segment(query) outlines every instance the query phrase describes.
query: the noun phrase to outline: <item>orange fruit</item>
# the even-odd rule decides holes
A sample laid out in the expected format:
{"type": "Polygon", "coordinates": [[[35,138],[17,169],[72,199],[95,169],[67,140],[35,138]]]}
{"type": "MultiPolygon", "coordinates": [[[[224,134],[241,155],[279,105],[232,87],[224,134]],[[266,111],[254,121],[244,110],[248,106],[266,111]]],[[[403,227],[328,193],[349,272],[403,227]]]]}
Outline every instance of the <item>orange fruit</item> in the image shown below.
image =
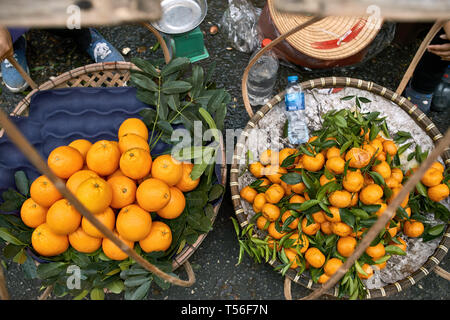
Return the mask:
{"type": "Polygon", "coordinates": [[[392,177],[392,173],[391,176],[386,179],[385,180],[386,186],[391,189],[396,188],[401,186],[400,182],[398,182],[398,180],[392,177]]]}
{"type": "Polygon", "coordinates": [[[166,206],[156,211],[159,216],[165,219],[174,219],[181,215],[185,208],[186,204],[186,200],[184,194],[180,190],[175,187],[170,187],[170,200],[166,206]]]}
{"type": "Polygon", "coordinates": [[[319,181],[321,186],[322,186],[332,181],[336,181],[336,179],[334,176],[330,181],[324,174],[320,177],[319,181]]]}
{"type": "Polygon", "coordinates": [[[331,224],[332,231],[333,233],[341,237],[345,237],[350,235],[353,231],[353,229],[348,225],[343,222],[335,222],[331,224]]]}
{"type": "Polygon", "coordinates": [[[357,243],[356,239],[350,236],[345,236],[347,237],[342,237],[338,240],[337,245],[337,250],[340,255],[344,257],[348,257],[352,254],[356,247],[357,243]]]}
{"type": "Polygon", "coordinates": [[[75,195],[76,191],[81,183],[90,178],[100,177],[98,175],[98,174],[93,171],[89,170],[81,170],[76,172],[68,179],[66,183],[66,187],[75,195]]]}
{"type": "Polygon", "coordinates": [[[253,202],[253,208],[255,212],[256,213],[257,213],[261,212],[262,208],[267,201],[266,200],[265,195],[264,193],[260,193],[256,195],[253,202]]]}
{"type": "Polygon", "coordinates": [[[269,203],[265,203],[262,208],[262,215],[268,220],[272,222],[273,221],[277,220],[280,215],[280,209],[276,205],[269,203]]]}
{"type": "Polygon", "coordinates": [[[286,256],[291,263],[292,261],[292,263],[290,267],[292,269],[296,269],[298,266],[298,262],[299,260],[297,252],[293,250],[289,249],[285,249],[285,252],[286,256]]]}
{"type": "Polygon", "coordinates": [[[36,203],[32,198],[27,198],[29,199],[25,200],[21,207],[20,214],[22,220],[25,225],[31,228],[35,228],[42,224],[46,222],[47,208],[44,207],[36,203]]]}
{"type": "Polygon", "coordinates": [[[263,230],[264,230],[265,227],[268,221],[264,216],[259,216],[261,217],[258,217],[256,221],[256,226],[257,224],[258,229],[263,230]]]}
{"type": "Polygon", "coordinates": [[[331,235],[333,233],[332,228],[332,222],[326,221],[320,224],[320,229],[322,232],[323,233],[327,235],[331,235]]]}
{"type": "Polygon", "coordinates": [[[249,165],[249,170],[256,178],[260,178],[264,176],[264,171],[265,167],[259,162],[254,162],[249,165]]]}
{"type": "Polygon", "coordinates": [[[353,207],[357,205],[358,203],[359,197],[359,193],[357,192],[353,193],[351,193],[351,200],[350,207],[353,207]]]}
{"type": "Polygon", "coordinates": [[[386,153],[384,152],[379,152],[375,158],[377,160],[382,161],[386,161],[387,157],[386,158],[386,153]]]}
{"type": "Polygon", "coordinates": [[[396,243],[392,241],[388,244],[396,246],[403,250],[405,253],[407,249],[407,245],[405,241],[401,238],[398,237],[395,239],[402,243],[400,244],[396,243]]]}
{"type": "Polygon", "coordinates": [[[392,168],[391,171],[391,178],[392,178],[398,181],[398,183],[401,183],[403,179],[403,171],[401,169],[397,168],[392,168]]]}
{"type": "Polygon", "coordinates": [[[315,223],[312,223],[308,224],[308,221],[306,217],[304,217],[301,223],[302,231],[307,235],[315,235],[320,228],[320,224],[313,222],[315,223]]]}
{"type": "Polygon", "coordinates": [[[273,151],[270,149],[266,149],[268,150],[263,151],[260,156],[260,163],[265,166],[270,165],[278,165],[279,161],[279,156],[278,152],[273,151]]]}
{"type": "Polygon", "coordinates": [[[409,220],[404,222],[403,231],[406,236],[411,237],[418,237],[422,235],[424,231],[424,226],[422,222],[414,220],[409,220]]]}
{"type": "Polygon", "coordinates": [[[330,278],[327,274],[323,273],[324,274],[320,275],[317,281],[320,284],[326,283],[330,278]]]}
{"type": "Polygon", "coordinates": [[[245,187],[241,189],[240,194],[241,198],[245,200],[250,203],[253,203],[256,196],[257,196],[258,192],[253,188],[249,186],[245,186],[245,187]]]}
{"type": "Polygon", "coordinates": [[[369,246],[365,251],[369,256],[373,258],[373,260],[376,260],[384,256],[386,252],[385,253],[385,248],[383,244],[380,241],[377,245],[373,246],[369,246]]]}
{"type": "Polygon", "coordinates": [[[154,178],[150,178],[143,181],[138,187],[136,193],[137,204],[145,210],[151,212],[155,212],[163,208],[169,203],[171,195],[169,187],[165,182],[154,178]]]}
{"type": "Polygon", "coordinates": [[[326,214],[324,216],[327,221],[332,222],[339,222],[341,221],[339,209],[340,208],[331,206],[329,207],[328,207],[330,212],[331,212],[332,217],[331,217],[326,214]]]}
{"type": "Polygon", "coordinates": [[[338,208],[344,208],[350,206],[351,202],[351,195],[348,191],[344,190],[338,190],[333,192],[329,195],[328,199],[331,205],[338,208]]]}
{"type": "Polygon", "coordinates": [[[150,148],[148,142],[145,140],[140,136],[133,133],[127,133],[120,137],[119,140],[118,144],[120,152],[123,153],[128,150],[131,149],[136,148],[140,148],[145,150],[150,153],[150,148]]]}
{"type": "Polygon", "coordinates": [[[323,253],[318,249],[314,247],[312,247],[307,250],[305,254],[305,258],[312,267],[317,268],[321,268],[325,262],[325,257],[323,253]]]}
{"type": "Polygon", "coordinates": [[[387,207],[386,203],[382,202],[378,203],[375,203],[381,205],[381,206],[375,213],[378,217],[381,216],[386,209],[387,207]]]}
{"type": "Polygon", "coordinates": [[[152,219],[149,213],[137,205],[133,204],[121,209],[116,219],[116,228],[119,234],[125,239],[131,241],[138,241],[143,239],[149,234],[151,227],[152,223],[152,219]]]}
{"type": "Polygon", "coordinates": [[[366,151],[370,154],[370,157],[373,157],[376,153],[376,149],[372,145],[365,143],[364,145],[363,143],[362,149],[366,151]]]}
{"type": "MultiPolygon", "coordinates": [[[[398,194],[401,191],[402,187],[392,188],[392,194],[390,198],[386,200],[389,205],[398,194]]],[[[409,198],[409,194],[407,194],[407,195],[403,200],[400,205],[401,207],[405,208],[408,204],[409,198]]]]}
{"type": "Polygon", "coordinates": [[[373,139],[369,144],[376,150],[376,154],[380,154],[384,153],[382,141],[378,139],[373,139]]]}
{"type": "MultiPolygon", "coordinates": [[[[109,258],[113,260],[117,260],[118,261],[126,259],[129,256],[117,246],[109,239],[107,238],[103,238],[102,243],[102,249],[104,254],[109,258]]],[[[117,236],[129,247],[132,248],[134,247],[134,243],[135,242],[124,239],[121,235],[118,234],[116,230],[115,229],[114,234],[117,236]]]]}
{"type": "Polygon", "coordinates": [[[264,172],[266,176],[271,182],[275,184],[279,184],[282,182],[281,177],[282,175],[287,173],[287,169],[283,167],[280,167],[276,165],[272,165],[265,168],[264,172]]]}
{"type": "Polygon", "coordinates": [[[131,179],[125,176],[117,176],[111,178],[106,182],[110,184],[112,191],[112,200],[110,205],[112,208],[116,208],[120,209],[135,202],[136,194],[137,187],[135,182],[131,179]]]}
{"type": "Polygon", "coordinates": [[[438,184],[438,185],[428,188],[427,192],[428,196],[432,201],[439,202],[445,199],[449,196],[449,187],[445,184],[438,184]]]}
{"type": "Polygon", "coordinates": [[[319,224],[320,224],[326,221],[325,215],[324,211],[321,210],[321,211],[316,212],[312,214],[312,216],[315,222],[319,224]]]}
{"type": "Polygon", "coordinates": [[[68,145],[68,146],[72,147],[78,150],[82,156],[84,161],[86,157],[88,151],[92,145],[93,144],[89,141],[85,139],[78,139],[73,141],[68,145]]]}
{"type": "Polygon", "coordinates": [[[61,146],[54,149],[49,155],[47,161],[48,165],[55,175],[63,179],[67,179],[73,174],[78,171],[83,167],[84,161],[83,157],[80,152],[76,149],[72,147],[68,146],[61,146]]]}
{"type": "Polygon", "coordinates": [[[400,223],[396,224],[398,223],[393,220],[391,220],[387,223],[386,228],[387,232],[389,233],[392,238],[396,236],[399,229],[400,223]],[[391,226],[391,224],[395,225],[396,226],[391,226]]]}
{"type": "Polygon", "coordinates": [[[148,129],[144,122],[141,120],[137,118],[128,118],[122,122],[118,130],[118,137],[119,139],[126,134],[131,134],[129,133],[135,134],[142,137],[145,141],[148,141],[148,135],[149,137],[148,129]]]}
{"type": "Polygon", "coordinates": [[[121,170],[119,169],[121,168],[118,169],[113,173],[112,174],[107,176],[106,179],[108,180],[113,177],[118,176],[125,176],[121,170]]]}
{"type": "Polygon", "coordinates": [[[179,189],[184,192],[188,192],[193,190],[197,187],[200,182],[200,178],[195,179],[197,180],[192,180],[191,177],[191,173],[194,166],[193,164],[189,163],[182,163],[182,176],[180,180],[175,186],[179,189]]]}
{"type": "Polygon", "coordinates": [[[341,156],[335,156],[337,157],[332,157],[327,159],[325,166],[331,173],[336,174],[342,174],[344,171],[345,164],[345,160],[340,157],[341,156]]]}
{"type": "Polygon", "coordinates": [[[46,208],[48,208],[59,199],[62,199],[62,196],[56,188],[47,177],[42,175],[34,180],[30,187],[30,195],[33,200],[38,204],[46,208]]]}
{"type": "Polygon", "coordinates": [[[314,156],[314,157],[304,154],[302,158],[302,162],[303,168],[304,168],[309,171],[316,172],[322,169],[325,163],[325,158],[323,154],[319,153],[314,156]]]}
{"type": "MultiPolygon", "coordinates": [[[[271,236],[275,239],[280,239],[288,233],[286,232],[282,232],[282,233],[277,231],[275,226],[276,225],[274,224],[278,222],[271,222],[269,225],[268,230],[267,230],[270,236],[271,236]]],[[[281,229],[281,226],[280,227],[281,229]]]]}
{"type": "Polygon", "coordinates": [[[356,171],[352,171],[348,170],[346,175],[343,180],[343,185],[344,189],[348,191],[353,193],[358,192],[362,189],[364,182],[364,178],[360,171],[358,170],[356,171]]]}
{"type": "Polygon", "coordinates": [[[61,254],[67,250],[69,246],[69,241],[67,235],[59,235],[53,232],[48,225],[45,223],[38,226],[33,232],[31,238],[32,246],[35,251],[39,254],[46,257],[55,256],[61,254]]]}
{"type": "Polygon", "coordinates": [[[371,167],[373,171],[378,173],[385,179],[389,178],[391,175],[391,169],[389,165],[386,161],[382,161],[378,164],[371,167]]]}
{"type": "Polygon", "coordinates": [[[397,153],[397,147],[394,142],[389,140],[385,140],[382,144],[383,146],[383,151],[388,154],[392,157],[393,156],[397,153]]]}
{"type": "Polygon", "coordinates": [[[290,185],[286,183],[283,181],[281,181],[280,185],[281,185],[285,192],[285,196],[286,195],[288,196],[292,194],[292,185],[290,185]]]}
{"type": "Polygon", "coordinates": [[[156,158],[153,162],[151,170],[151,174],[153,178],[159,179],[165,182],[170,186],[174,186],[181,180],[183,173],[183,168],[182,163],[175,159],[170,155],[161,155],[156,158]]]}
{"type": "Polygon", "coordinates": [[[95,172],[101,176],[107,176],[115,172],[119,167],[120,151],[117,145],[109,141],[105,140],[101,140],[94,143],[91,147],[87,153],[86,158],[86,163],[89,169],[95,172]]]}
{"type": "MultiPolygon", "coordinates": [[[[115,224],[115,219],[116,219],[114,211],[109,207],[107,209],[102,212],[95,215],[95,219],[96,218],[107,228],[112,231],[114,230],[115,224]]],[[[98,229],[85,217],[83,217],[81,222],[81,226],[86,234],[87,234],[92,237],[99,238],[105,237],[103,233],[98,229]]]]}
{"type": "Polygon", "coordinates": [[[380,270],[384,269],[386,266],[386,261],[381,263],[377,264],[372,265],[379,269],[380,270]]]}
{"type": "Polygon", "coordinates": [[[374,204],[383,197],[383,190],[379,185],[375,184],[369,184],[362,189],[359,195],[359,200],[363,203],[367,205],[374,204]]]}
{"type": "Polygon", "coordinates": [[[55,202],[48,210],[46,219],[46,223],[48,226],[54,233],[62,235],[67,235],[77,230],[80,225],[82,216],[66,199],[62,199],[55,202]]]}
{"type": "Polygon", "coordinates": [[[271,184],[270,180],[269,180],[266,178],[262,178],[259,180],[262,180],[262,183],[259,185],[260,187],[265,186],[269,186],[271,184]]]}
{"type": "Polygon", "coordinates": [[[368,264],[366,263],[361,266],[362,270],[368,275],[365,275],[361,273],[358,272],[358,276],[362,279],[368,279],[373,276],[374,272],[373,268],[368,264]]]}
{"type": "Polygon", "coordinates": [[[325,263],[324,267],[324,271],[326,275],[331,276],[343,265],[343,261],[337,258],[331,258],[325,263]]]}
{"type": "Polygon", "coordinates": [[[278,203],[283,197],[285,194],[285,190],[278,184],[273,184],[266,190],[265,195],[267,202],[274,204],[278,203]]]}
{"type": "Polygon", "coordinates": [[[289,203],[302,203],[306,201],[307,200],[303,197],[299,195],[294,195],[289,199],[289,203]]]}
{"type": "Polygon", "coordinates": [[[143,239],[139,241],[140,247],[146,252],[165,251],[169,248],[172,243],[172,234],[171,230],[169,226],[163,222],[159,221],[154,221],[151,226],[150,233],[143,239]]]}
{"type": "Polygon", "coordinates": [[[343,158],[344,156],[340,154],[340,149],[334,146],[330,148],[329,148],[326,153],[326,158],[329,159],[333,157],[339,157],[343,158]]]}
{"type": "Polygon", "coordinates": [[[424,185],[428,187],[432,187],[437,185],[440,184],[443,179],[443,173],[438,170],[434,168],[429,168],[421,179],[421,181],[424,185]]]}
{"type": "MultiPolygon", "coordinates": [[[[292,210],[286,210],[283,214],[281,218],[281,222],[282,221],[284,225],[284,223],[289,217],[293,215],[293,214],[292,210]]],[[[299,218],[296,218],[287,226],[291,229],[297,229],[298,224],[299,222],[299,218]]]]}
{"type": "Polygon", "coordinates": [[[363,149],[359,148],[352,148],[346,153],[345,157],[345,161],[349,161],[349,167],[356,168],[362,168],[368,165],[370,161],[371,156],[369,152],[363,149]]]}
{"type": "Polygon", "coordinates": [[[297,149],[291,148],[285,148],[279,151],[279,163],[280,167],[281,165],[286,158],[296,153],[297,151],[297,149]]]}
{"type": "Polygon", "coordinates": [[[139,148],[135,148],[125,151],[121,156],[119,162],[120,169],[124,175],[132,179],[137,180],[144,178],[150,173],[152,166],[152,159],[150,153],[143,149],[139,148]]]}
{"type": "Polygon", "coordinates": [[[293,247],[296,248],[302,253],[306,252],[309,246],[309,241],[307,237],[303,234],[301,236],[301,238],[300,238],[298,233],[294,233],[288,238],[290,239],[294,239],[293,247]]]}
{"type": "Polygon", "coordinates": [[[441,172],[442,173],[444,173],[445,169],[443,164],[437,161],[433,163],[430,168],[433,168],[441,172]]]}
{"type": "Polygon", "coordinates": [[[82,182],[77,189],[76,196],[78,199],[91,213],[95,214],[100,213],[110,206],[112,199],[112,189],[110,185],[106,181],[99,177],[95,178],[90,178],[82,182]]]}
{"type": "Polygon", "coordinates": [[[88,235],[80,226],[76,231],[68,235],[69,242],[72,247],[76,250],[83,253],[90,253],[94,252],[100,248],[102,243],[102,239],[93,237],[88,235]]]}
{"type": "Polygon", "coordinates": [[[291,189],[292,191],[293,192],[299,194],[303,194],[306,189],[306,185],[302,182],[299,183],[294,185],[293,184],[291,189]]]}

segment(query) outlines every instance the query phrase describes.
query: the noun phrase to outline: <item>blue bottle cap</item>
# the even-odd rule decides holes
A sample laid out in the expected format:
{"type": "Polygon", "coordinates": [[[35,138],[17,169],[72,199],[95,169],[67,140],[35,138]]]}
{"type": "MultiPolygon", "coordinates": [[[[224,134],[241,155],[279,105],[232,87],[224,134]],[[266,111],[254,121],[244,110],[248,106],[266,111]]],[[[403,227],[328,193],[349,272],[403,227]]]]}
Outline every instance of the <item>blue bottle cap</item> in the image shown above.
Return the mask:
{"type": "Polygon", "coordinates": [[[295,76],[288,76],[288,82],[294,82],[298,81],[298,76],[294,75],[295,76]]]}

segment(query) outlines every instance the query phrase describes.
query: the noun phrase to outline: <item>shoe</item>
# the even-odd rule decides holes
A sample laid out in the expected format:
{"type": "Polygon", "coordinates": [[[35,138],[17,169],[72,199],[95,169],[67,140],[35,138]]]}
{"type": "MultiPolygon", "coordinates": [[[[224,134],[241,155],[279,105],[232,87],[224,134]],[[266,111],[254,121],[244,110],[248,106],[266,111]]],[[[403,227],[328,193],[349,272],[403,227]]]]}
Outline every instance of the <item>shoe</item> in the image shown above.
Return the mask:
{"type": "Polygon", "coordinates": [[[446,71],[441,81],[435,90],[433,94],[433,98],[431,106],[432,111],[440,112],[446,110],[444,109],[450,108],[450,66],[448,66],[446,71]]]}
{"type": "Polygon", "coordinates": [[[409,83],[403,94],[403,96],[407,98],[409,100],[415,105],[423,112],[427,115],[430,111],[431,104],[433,99],[433,94],[426,94],[420,93],[416,91],[412,88],[410,84],[409,83]]]}
{"type": "MultiPolygon", "coordinates": [[[[28,88],[28,84],[19,73],[6,58],[1,64],[1,69],[3,81],[5,85],[11,92],[16,93],[21,92],[28,88]]],[[[29,74],[29,69],[27,64],[26,53],[26,40],[24,36],[23,36],[16,40],[13,46],[14,50],[14,54],[13,56],[24,70],[29,74]]]]}
{"type": "Polygon", "coordinates": [[[97,63],[103,62],[125,61],[125,60],[118,50],[107,41],[98,31],[93,28],[89,28],[91,36],[91,42],[87,50],[92,59],[97,63]]]}

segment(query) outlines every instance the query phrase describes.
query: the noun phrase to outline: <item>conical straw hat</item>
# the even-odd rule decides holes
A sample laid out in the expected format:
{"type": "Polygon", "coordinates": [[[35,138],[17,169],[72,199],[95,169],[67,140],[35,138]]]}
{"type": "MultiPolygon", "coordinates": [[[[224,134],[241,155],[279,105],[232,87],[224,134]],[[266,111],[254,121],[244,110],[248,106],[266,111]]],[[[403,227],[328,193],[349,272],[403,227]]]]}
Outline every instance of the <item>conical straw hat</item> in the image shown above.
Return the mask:
{"type": "MultiPolygon", "coordinates": [[[[291,46],[302,53],[317,59],[328,60],[337,60],[349,57],[357,53],[370,44],[377,34],[382,23],[381,17],[371,16],[366,16],[355,17],[345,16],[329,16],[297,32],[286,39],[291,46]]],[[[274,0],[268,0],[268,4],[270,15],[275,26],[278,30],[280,34],[284,34],[295,27],[311,19],[312,16],[285,13],[277,11],[274,6],[274,0]]]]}

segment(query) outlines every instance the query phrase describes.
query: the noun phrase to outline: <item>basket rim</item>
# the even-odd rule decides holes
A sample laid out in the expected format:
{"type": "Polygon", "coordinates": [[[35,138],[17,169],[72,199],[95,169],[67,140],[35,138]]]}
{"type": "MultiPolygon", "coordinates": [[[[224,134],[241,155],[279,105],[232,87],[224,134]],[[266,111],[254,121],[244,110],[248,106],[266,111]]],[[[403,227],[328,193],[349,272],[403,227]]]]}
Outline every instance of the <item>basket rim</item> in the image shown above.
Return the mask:
{"type": "MultiPolygon", "coordinates": [[[[350,87],[371,92],[393,102],[409,114],[413,119],[431,138],[434,144],[443,137],[433,122],[416,106],[412,104],[409,100],[394,92],[373,82],[347,77],[336,77],[332,76],[313,79],[302,82],[301,85],[303,89],[308,90],[319,88],[350,87]]],[[[230,185],[232,200],[235,211],[240,227],[243,228],[248,224],[247,216],[241,202],[239,186],[239,161],[249,130],[253,129],[258,123],[274,106],[282,101],[286,91],[281,91],[257,111],[249,121],[238,139],[234,153],[230,171],[230,185]]],[[[430,257],[429,257],[421,267],[406,277],[392,284],[388,284],[382,287],[367,290],[367,299],[381,297],[385,297],[408,288],[427,275],[440,263],[445,256],[450,246],[450,224],[447,224],[446,230],[438,246],[430,257]]],[[[315,283],[304,275],[298,275],[296,271],[289,269],[285,275],[295,282],[309,289],[313,290],[321,287],[321,285],[315,283]]],[[[450,165],[450,148],[447,148],[445,152],[441,155],[446,166],[450,165]]],[[[337,285],[334,289],[326,293],[338,297],[337,285]]],[[[274,267],[281,264],[277,261],[268,261],[274,267]]]]}
{"type": "MultiPolygon", "coordinates": [[[[85,74],[106,71],[112,72],[117,71],[125,72],[137,71],[141,70],[136,65],[131,62],[118,61],[116,62],[95,63],[86,65],[67,71],[56,77],[45,82],[32,91],[16,105],[16,107],[10,115],[13,116],[20,116],[30,105],[32,96],[38,92],[48,90],[54,89],[63,84],[71,80],[76,79],[85,74]]],[[[172,258],[172,268],[175,270],[184,264],[199,247],[209,233],[209,232],[200,235],[194,245],[186,244],[182,250],[172,258]]],[[[227,174],[227,167],[225,163],[220,165],[220,179],[219,183],[226,188],[227,174]]],[[[221,198],[214,206],[214,214],[211,220],[214,223],[220,209],[224,196],[223,194],[221,198]]],[[[225,159],[225,147],[223,141],[220,142],[222,159],[225,159]]]]}

